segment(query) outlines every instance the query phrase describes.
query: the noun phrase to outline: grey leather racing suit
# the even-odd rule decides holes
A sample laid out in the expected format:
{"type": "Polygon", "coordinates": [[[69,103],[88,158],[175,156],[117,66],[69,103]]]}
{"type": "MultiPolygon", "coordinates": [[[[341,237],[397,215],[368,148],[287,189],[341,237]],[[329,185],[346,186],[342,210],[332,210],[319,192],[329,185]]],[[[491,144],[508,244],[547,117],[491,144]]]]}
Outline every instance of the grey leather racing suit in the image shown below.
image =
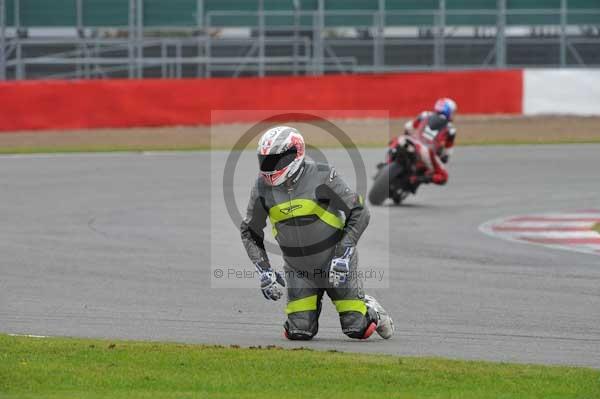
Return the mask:
{"type": "Polygon", "coordinates": [[[268,264],[269,260],[264,245],[264,229],[269,219],[273,234],[283,253],[288,302],[286,308],[287,320],[284,326],[286,335],[289,339],[311,339],[317,332],[322,297],[325,291],[334,303],[339,314],[343,332],[353,338],[362,338],[369,325],[377,320],[372,311],[365,306],[362,282],[357,278],[358,252],[354,250],[350,264],[350,275],[347,282],[337,288],[332,287],[328,281],[329,266],[333,256],[341,256],[346,247],[354,247],[368,224],[370,216],[361,196],[348,186],[332,167],[326,164],[318,164],[308,158],[295,176],[278,186],[269,186],[259,177],[252,188],[246,216],[241,224],[242,241],[252,262],[256,264],[268,264]]]}

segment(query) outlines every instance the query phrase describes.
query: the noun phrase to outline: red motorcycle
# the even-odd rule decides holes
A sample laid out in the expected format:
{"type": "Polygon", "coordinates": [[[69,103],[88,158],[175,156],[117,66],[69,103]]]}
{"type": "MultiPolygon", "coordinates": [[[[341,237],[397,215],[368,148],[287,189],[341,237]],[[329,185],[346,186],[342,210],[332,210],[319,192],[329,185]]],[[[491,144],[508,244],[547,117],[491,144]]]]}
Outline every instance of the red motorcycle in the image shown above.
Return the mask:
{"type": "Polygon", "coordinates": [[[377,165],[378,170],[374,178],[374,182],[368,195],[369,202],[374,205],[381,205],[387,198],[391,198],[397,206],[411,194],[415,194],[419,184],[420,177],[424,176],[428,169],[426,165],[421,158],[418,149],[423,146],[438,148],[436,138],[448,128],[448,122],[446,118],[437,114],[433,114],[428,119],[424,120],[413,135],[405,135],[391,141],[387,152],[386,161],[377,165]]]}

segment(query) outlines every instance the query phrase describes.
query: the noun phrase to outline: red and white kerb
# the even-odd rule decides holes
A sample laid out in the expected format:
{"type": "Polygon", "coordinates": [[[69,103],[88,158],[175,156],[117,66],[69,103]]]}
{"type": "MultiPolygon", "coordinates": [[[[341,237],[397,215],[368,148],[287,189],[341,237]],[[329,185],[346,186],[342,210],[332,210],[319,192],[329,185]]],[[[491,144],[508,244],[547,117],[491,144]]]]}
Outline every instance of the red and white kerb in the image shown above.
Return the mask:
{"type": "Polygon", "coordinates": [[[600,210],[587,210],[567,213],[554,213],[527,215],[514,216],[493,220],[482,224],[479,229],[486,234],[503,239],[541,245],[553,248],[600,255],[600,233],[593,228],[600,223],[600,210]]]}

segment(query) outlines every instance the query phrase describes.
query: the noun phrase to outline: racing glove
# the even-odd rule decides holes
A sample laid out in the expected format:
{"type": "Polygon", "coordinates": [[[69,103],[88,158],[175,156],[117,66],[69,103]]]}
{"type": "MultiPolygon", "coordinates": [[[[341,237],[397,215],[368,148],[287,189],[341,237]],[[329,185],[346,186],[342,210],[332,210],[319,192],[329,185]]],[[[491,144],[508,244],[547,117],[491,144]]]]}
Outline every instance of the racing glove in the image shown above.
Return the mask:
{"type": "Polygon", "coordinates": [[[278,301],[283,295],[283,291],[280,287],[285,287],[285,281],[281,273],[274,271],[268,263],[264,262],[260,262],[255,264],[257,270],[259,274],[260,288],[263,296],[268,300],[278,301]]]}
{"type": "Polygon", "coordinates": [[[345,247],[342,256],[338,257],[334,257],[331,262],[329,273],[329,282],[335,289],[347,282],[348,277],[350,270],[350,259],[354,251],[354,247],[345,247]]]}

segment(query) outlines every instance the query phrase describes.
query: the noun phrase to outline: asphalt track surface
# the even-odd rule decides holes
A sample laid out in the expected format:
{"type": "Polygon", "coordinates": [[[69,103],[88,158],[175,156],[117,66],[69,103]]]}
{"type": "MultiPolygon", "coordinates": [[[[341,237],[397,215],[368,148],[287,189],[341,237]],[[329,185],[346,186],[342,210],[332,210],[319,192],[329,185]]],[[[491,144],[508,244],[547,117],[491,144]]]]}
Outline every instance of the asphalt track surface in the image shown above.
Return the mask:
{"type": "MultiPolygon", "coordinates": [[[[398,332],[392,340],[353,341],[342,335],[333,305],[326,298],[319,334],[312,342],[287,342],[282,336],[283,304],[264,301],[253,278],[244,284],[252,288],[214,288],[217,282],[211,276],[216,266],[249,267],[238,233],[224,206],[220,176],[227,153],[221,152],[0,156],[0,331],[11,333],[250,345],[304,346],[317,349],[537,363],[585,365],[600,368],[600,257],[505,241],[481,234],[477,226],[490,219],[517,214],[591,209],[600,207],[599,145],[536,146],[459,148],[451,164],[449,185],[442,187],[425,186],[403,206],[371,207],[372,221],[359,246],[363,268],[378,265],[386,271],[384,288],[367,288],[393,314],[398,332]]],[[[236,173],[234,190],[238,208],[244,208],[257,164],[251,153],[244,153],[236,173]]],[[[325,156],[353,181],[351,165],[343,150],[330,150],[325,156]]],[[[369,174],[384,150],[362,150],[369,174]]]]}

